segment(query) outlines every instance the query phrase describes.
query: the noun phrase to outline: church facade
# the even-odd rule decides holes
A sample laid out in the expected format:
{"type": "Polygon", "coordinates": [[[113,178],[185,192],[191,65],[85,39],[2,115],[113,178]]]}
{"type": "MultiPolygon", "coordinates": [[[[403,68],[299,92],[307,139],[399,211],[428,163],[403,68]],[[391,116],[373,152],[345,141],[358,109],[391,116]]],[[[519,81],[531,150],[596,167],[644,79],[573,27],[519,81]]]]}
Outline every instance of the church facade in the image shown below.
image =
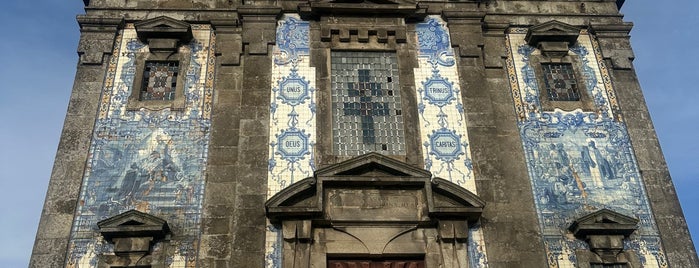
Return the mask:
{"type": "Polygon", "coordinates": [[[629,34],[632,26],[619,11],[624,0],[507,1],[503,0],[439,1],[382,0],[242,1],[214,0],[85,0],[85,14],[78,16],[81,34],[77,75],[29,267],[265,267],[272,268],[305,267],[556,267],[699,267],[699,263],[633,68],[629,34]]]}

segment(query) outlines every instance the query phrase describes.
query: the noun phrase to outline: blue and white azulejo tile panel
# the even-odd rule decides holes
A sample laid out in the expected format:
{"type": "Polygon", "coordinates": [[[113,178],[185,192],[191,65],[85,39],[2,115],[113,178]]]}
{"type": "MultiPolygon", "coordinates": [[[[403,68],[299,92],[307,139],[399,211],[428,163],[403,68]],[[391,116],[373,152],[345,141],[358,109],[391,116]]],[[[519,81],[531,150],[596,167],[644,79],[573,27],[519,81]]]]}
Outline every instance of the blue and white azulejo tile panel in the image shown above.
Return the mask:
{"type": "MultiPolygon", "coordinates": [[[[418,108],[420,118],[419,122],[425,166],[434,176],[447,179],[477,194],[465,121],[457,66],[446,23],[439,16],[428,16],[425,21],[416,25],[417,42],[419,46],[418,59],[419,67],[414,70],[415,83],[418,108]]],[[[482,231],[477,225],[470,229],[469,242],[469,252],[470,268],[487,267],[487,261],[482,231]]]]}
{"type": "Polygon", "coordinates": [[[194,267],[198,249],[207,154],[210,135],[210,126],[214,72],[213,46],[216,41],[209,25],[192,25],[194,38],[191,43],[180,48],[180,52],[191,54],[190,64],[180,73],[186,75],[184,90],[186,106],[181,112],[168,109],[153,111],[144,109],[133,111],[126,108],[135,75],[137,53],[149,51],[147,46],[138,40],[133,25],[129,23],[118,36],[106,77],[90,149],[78,206],[72,230],[66,267],[95,267],[100,254],[113,254],[110,244],[103,241],[97,230],[97,222],[133,209],[165,219],[176,234],[170,242],[178,249],[166,261],[166,268],[194,267]]]}
{"type": "Polygon", "coordinates": [[[415,69],[415,84],[417,91],[418,110],[420,117],[420,128],[424,149],[425,168],[432,172],[433,176],[447,179],[475,193],[476,189],[472,169],[471,157],[464,118],[464,111],[459,84],[458,72],[445,23],[438,17],[428,17],[424,23],[420,23],[416,26],[419,48],[418,58],[419,62],[419,67],[415,69]]]}
{"type": "Polygon", "coordinates": [[[309,47],[309,23],[301,20],[297,16],[287,15],[278,23],[277,32],[277,44],[274,49],[272,73],[272,82],[270,106],[270,134],[268,172],[268,198],[296,181],[312,176],[314,170],[315,122],[316,105],[315,98],[315,68],[310,66],[309,47]]]}
{"type": "Polygon", "coordinates": [[[618,106],[608,71],[605,66],[595,39],[585,31],[581,31],[577,44],[570,48],[569,55],[578,59],[584,77],[580,78],[594,104],[592,111],[575,110],[571,111],[545,111],[540,108],[539,96],[545,88],[537,83],[536,74],[531,59],[541,53],[524,42],[527,29],[518,28],[510,30],[507,36],[508,57],[507,62],[508,74],[522,141],[541,229],[548,256],[550,267],[577,267],[575,250],[588,248],[585,242],[574,238],[567,228],[575,219],[595,211],[605,208],[638,218],[640,227],[633,236],[625,242],[625,248],[635,250],[644,267],[667,267],[659,237],[625,125],[618,106]]]}
{"type": "MultiPolygon", "coordinates": [[[[268,188],[267,197],[270,198],[281,190],[299,180],[312,176],[315,169],[314,158],[314,151],[316,136],[315,68],[310,66],[309,45],[309,22],[301,20],[297,14],[287,14],[278,22],[276,36],[276,44],[273,57],[270,109],[270,135],[267,182],[268,188]]],[[[266,239],[266,267],[281,267],[281,235],[279,227],[268,224],[266,239]]]]}

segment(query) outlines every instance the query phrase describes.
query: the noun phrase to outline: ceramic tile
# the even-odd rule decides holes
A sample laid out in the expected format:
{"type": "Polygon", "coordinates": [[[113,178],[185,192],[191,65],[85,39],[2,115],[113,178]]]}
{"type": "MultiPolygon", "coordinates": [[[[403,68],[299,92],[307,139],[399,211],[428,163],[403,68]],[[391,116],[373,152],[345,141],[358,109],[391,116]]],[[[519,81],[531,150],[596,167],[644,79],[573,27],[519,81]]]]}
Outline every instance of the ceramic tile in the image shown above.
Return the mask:
{"type": "MultiPolygon", "coordinates": [[[[270,136],[267,181],[268,188],[267,197],[269,198],[294,182],[312,176],[315,169],[314,151],[316,135],[315,68],[310,66],[309,45],[309,31],[310,27],[308,22],[300,20],[298,15],[292,14],[287,14],[278,22],[272,69],[272,83],[270,105],[270,136]]],[[[266,236],[266,267],[281,267],[281,234],[278,227],[268,224],[266,236]]]]}
{"type": "Polygon", "coordinates": [[[666,267],[657,230],[623,119],[619,110],[609,76],[594,38],[585,31],[581,32],[577,44],[570,49],[569,54],[574,57],[578,57],[584,77],[577,79],[585,83],[587,92],[592,97],[595,108],[589,112],[579,109],[572,111],[541,111],[539,101],[540,85],[538,85],[530,57],[540,52],[524,42],[526,29],[512,29],[507,37],[508,60],[507,65],[512,94],[519,120],[518,124],[526,158],[541,230],[544,236],[550,267],[576,267],[575,250],[587,248],[587,243],[573,237],[567,229],[574,219],[603,208],[609,209],[641,219],[638,231],[626,242],[625,247],[636,249],[644,267],[666,267]]]}
{"type": "Polygon", "coordinates": [[[184,111],[172,111],[168,109],[157,111],[142,110],[128,112],[125,108],[135,74],[135,55],[148,48],[138,41],[132,24],[128,24],[118,37],[112,58],[110,62],[93,138],[90,146],[88,160],[80,196],[80,204],[76,213],[71,236],[67,267],[84,267],[95,266],[99,254],[110,254],[112,245],[100,240],[96,224],[100,220],[134,209],[164,218],[172,228],[182,234],[170,242],[179,248],[166,262],[168,267],[191,267],[196,257],[200,229],[206,161],[209,139],[211,97],[213,74],[212,53],[215,40],[210,28],[202,26],[194,26],[194,40],[182,49],[191,53],[192,57],[185,73],[186,77],[185,91],[186,107],[184,111]]]}
{"type": "MultiPolygon", "coordinates": [[[[416,25],[417,39],[419,47],[418,59],[419,67],[414,70],[420,129],[425,165],[425,169],[431,171],[433,176],[447,179],[477,194],[466,126],[458,74],[455,57],[451,45],[446,23],[439,16],[429,16],[424,22],[416,25]]],[[[471,268],[487,267],[487,257],[481,228],[477,225],[469,230],[469,259],[471,268]]]]}

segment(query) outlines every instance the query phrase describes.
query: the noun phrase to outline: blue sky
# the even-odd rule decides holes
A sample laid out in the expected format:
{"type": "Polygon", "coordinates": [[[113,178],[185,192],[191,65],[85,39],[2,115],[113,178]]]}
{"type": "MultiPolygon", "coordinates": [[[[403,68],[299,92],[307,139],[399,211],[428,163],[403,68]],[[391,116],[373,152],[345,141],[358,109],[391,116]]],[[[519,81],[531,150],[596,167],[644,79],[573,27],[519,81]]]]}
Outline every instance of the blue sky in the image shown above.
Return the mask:
{"type": "MultiPolygon", "coordinates": [[[[0,198],[0,267],[26,267],[31,251],[71,90],[77,59],[76,49],[79,36],[79,28],[75,20],[75,15],[83,13],[81,0],[47,0],[29,1],[9,0],[0,11],[0,25],[4,25],[3,40],[0,44],[0,79],[3,83],[0,100],[0,113],[5,116],[0,128],[0,189],[4,191],[0,198]]],[[[699,0],[676,0],[666,4],[648,0],[628,0],[622,10],[626,20],[635,24],[631,39],[636,57],[635,66],[667,161],[694,240],[699,241],[699,195],[695,193],[699,186],[699,171],[696,154],[699,150],[699,107],[699,89],[691,79],[699,78],[699,69],[695,65],[699,60],[697,28],[699,30],[699,0]]]]}

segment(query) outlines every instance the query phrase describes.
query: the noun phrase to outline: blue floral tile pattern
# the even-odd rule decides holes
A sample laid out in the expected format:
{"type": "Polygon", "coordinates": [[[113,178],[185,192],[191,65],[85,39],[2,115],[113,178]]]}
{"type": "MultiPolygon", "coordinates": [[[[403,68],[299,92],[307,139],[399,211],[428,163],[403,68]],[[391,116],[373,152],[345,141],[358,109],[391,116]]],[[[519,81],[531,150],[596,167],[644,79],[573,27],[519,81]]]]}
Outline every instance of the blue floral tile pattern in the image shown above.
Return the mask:
{"type": "Polygon", "coordinates": [[[537,82],[530,58],[539,53],[536,49],[527,45],[524,40],[526,29],[512,29],[507,37],[508,60],[507,66],[515,109],[519,116],[518,124],[526,158],[541,230],[543,234],[550,267],[576,267],[575,250],[587,248],[587,243],[574,238],[566,228],[577,218],[603,208],[610,209],[640,219],[639,230],[624,244],[637,252],[644,267],[667,267],[660,241],[628,134],[618,107],[608,72],[602,60],[596,40],[585,31],[581,32],[577,44],[570,49],[569,55],[580,60],[587,92],[594,99],[594,111],[572,110],[541,111],[539,101],[540,90],[546,90],[537,82]]]}
{"type": "Polygon", "coordinates": [[[95,267],[99,254],[113,254],[111,245],[103,241],[98,233],[96,222],[101,220],[134,209],[166,219],[171,228],[178,231],[178,236],[171,241],[178,249],[166,262],[167,267],[192,267],[198,249],[205,175],[206,160],[210,134],[210,115],[212,100],[214,65],[213,49],[215,40],[209,25],[193,25],[194,40],[179,51],[191,54],[190,64],[186,68],[185,93],[186,105],[184,111],[172,111],[168,109],[153,111],[143,109],[136,111],[127,111],[125,107],[132,90],[135,68],[136,53],[147,51],[147,47],[138,41],[133,24],[128,24],[118,36],[106,78],[92,140],[80,195],[80,204],[76,213],[71,235],[66,267],[95,267]]]}
{"type": "MultiPolygon", "coordinates": [[[[420,66],[415,69],[415,83],[417,91],[417,98],[421,139],[423,143],[423,153],[426,169],[432,172],[433,176],[447,179],[477,194],[465,121],[464,109],[461,99],[461,91],[457,83],[459,80],[455,57],[450,43],[449,32],[445,22],[441,18],[434,16],[428,16],[424,22],[416,25],[417,39],[419,46],[418,61],[420,66]]],[[[487,261],[482,231],[479,226],[475,226],[470,229],[469,242],[469,254],[470,268],[487,267],[487,261]]]]}
{"type": "MultiPolygon", "coordinates": [[[[312,176],[315,169],[314,151],[316,134],[315,68],[310,66],[309,45],[309,22],[301,20],[298,15],[287,14],[277,23],[276,44],[274,50],[272,72],[272,83],[270,105],[270,135],[267,182],[268,188],[267,197],[270,197],[296,181],[312,176]]],[[[266,267],[281,267],[281,235],[279,227],[268,224],[266,239],[266,267]]]]}

